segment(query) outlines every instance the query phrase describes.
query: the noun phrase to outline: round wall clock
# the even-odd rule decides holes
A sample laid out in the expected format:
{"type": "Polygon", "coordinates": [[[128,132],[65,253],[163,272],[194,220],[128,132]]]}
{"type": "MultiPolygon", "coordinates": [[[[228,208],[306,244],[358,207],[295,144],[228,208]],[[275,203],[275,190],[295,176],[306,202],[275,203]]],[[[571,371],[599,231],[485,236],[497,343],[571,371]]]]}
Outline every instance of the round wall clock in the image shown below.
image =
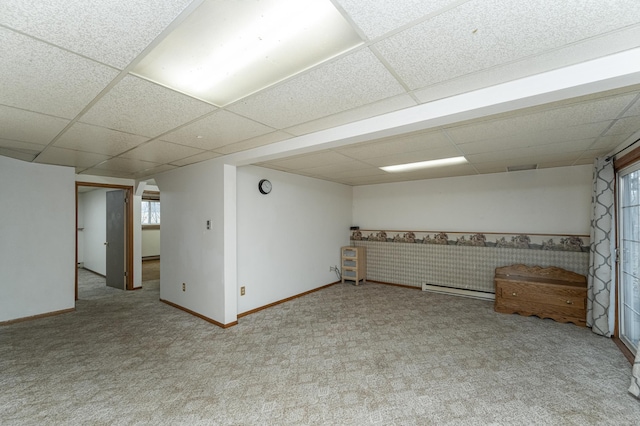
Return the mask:
{"type": "Polygon", "coordinates": [[[272,189],[272,185],[270,181],[266,179],[263,179],[259,181],[258,188],[261,194],[268,194],[270,193],[272,189]]]}

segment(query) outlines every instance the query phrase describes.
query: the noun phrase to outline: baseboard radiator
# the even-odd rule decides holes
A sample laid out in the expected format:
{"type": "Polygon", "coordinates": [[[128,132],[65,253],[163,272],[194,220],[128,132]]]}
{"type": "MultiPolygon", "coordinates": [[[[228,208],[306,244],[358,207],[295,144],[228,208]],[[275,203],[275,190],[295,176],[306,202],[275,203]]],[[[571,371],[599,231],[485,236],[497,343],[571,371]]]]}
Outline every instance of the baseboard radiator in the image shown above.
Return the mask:
{"type": "Polygon", "coordinates": [[[367,280],[405,285],[428,291],[472,297],[488,300],[494,300],[494,275],[497,267],[515,264],[535,265],[544,267],[555,266],[584,275],[588,272],[589,252],[581,252],[504,248],[473,247],[453,245],[417,244],[369,241],[352,241],[353,245],[367,247],[367,280]]]}

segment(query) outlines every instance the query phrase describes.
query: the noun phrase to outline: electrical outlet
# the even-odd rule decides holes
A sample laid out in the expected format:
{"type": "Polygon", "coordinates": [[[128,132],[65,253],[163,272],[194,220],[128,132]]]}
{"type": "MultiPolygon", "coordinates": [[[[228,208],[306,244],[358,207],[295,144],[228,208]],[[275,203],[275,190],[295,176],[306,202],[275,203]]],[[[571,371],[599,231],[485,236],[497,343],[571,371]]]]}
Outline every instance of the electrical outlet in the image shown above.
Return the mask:
{"type": "Polygon", "coordinates": [[[245,295],[245,286],[242,286],[240,289],[240,295],[243,296],[245,295]]]}
{"type": "Polygon", "coordinates": [[[185,292],[186,290],[186,283],[182,283],[182,291],[185,292]]]}
{"type": "Polygon", "coordinates": [[[330,266],[329,271],[332,272],[334,271],[334,267],[332,266],[330,266]]]}

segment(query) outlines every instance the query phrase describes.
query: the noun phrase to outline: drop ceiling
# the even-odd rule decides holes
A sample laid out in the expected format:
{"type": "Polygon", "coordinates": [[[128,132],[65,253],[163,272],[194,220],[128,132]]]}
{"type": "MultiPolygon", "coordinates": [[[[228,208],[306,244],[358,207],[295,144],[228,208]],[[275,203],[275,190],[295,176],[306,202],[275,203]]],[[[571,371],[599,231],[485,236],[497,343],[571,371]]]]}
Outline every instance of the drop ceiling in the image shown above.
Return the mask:
{"type": "MultiPolygon", "coordinates": [[[[333,144],[308,145],[304,151],[286,148],[321,133],[327,137],[348,125],[374,123],[392,114],[413,113],[447,99],[640,48],[640,10],[636,0],[561,2],[554,0],[509,0],[431,1],[333,0],[333,4],[363,41],[360,46],[221,108],[138,77],[132,70],[204,1],[200,0],[132,1],[87,0],[83,2],[24,0],[2,0],[0,8],[0,154],[25,161],[74,167],[78,174],[147,179],[159,173],[214,158],[260,166],[352,185],[504,172],[510,167],[534,165],[540,168],[587,164],[637,137],[640,130],[640,79],[627,81],[615,87],[578,94],[572,93],[538,105],[515,104],[508,110],[385,134],[361,132],[361,137],[333,144]],[[468,164],[403,173],[385,173],[378,167],[462,155],[468,159],[468,164]],[[265,149],[278,146],[266,157],[265,149]]],[[[208,6],[222,5],[232,0],[206,0],[208,6]]]]}

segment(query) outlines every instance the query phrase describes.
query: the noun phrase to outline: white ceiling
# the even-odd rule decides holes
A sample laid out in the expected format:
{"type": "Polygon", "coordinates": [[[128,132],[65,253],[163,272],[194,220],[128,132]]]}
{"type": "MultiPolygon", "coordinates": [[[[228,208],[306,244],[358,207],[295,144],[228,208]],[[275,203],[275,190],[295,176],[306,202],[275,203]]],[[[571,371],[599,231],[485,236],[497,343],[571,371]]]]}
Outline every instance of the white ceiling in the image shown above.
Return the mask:
{"type": "Polygon", "coordinates": [[[0,155],[41,163],[71,166],[80,174],[146,179],[157,173],[217,157],[243,155],[243,162],[352,185],[501,172],[510,166],[535,165],[540,168],[586,164],[628,141],[640,130],[640,79],[622,82],[615,89],[597,90],[576,97],[572,92],[543,105],[523,106],[465,121],[458,121],[388,136],[359,137],[333,146],[320,144],[303,152],[287,149],[282,140],[294,142],[327,130],[403,111],[415,113],[416,108],[470,92],[640,48],[640,8],[637,0],[468,0],[394,0],[333,0],[363,40],[363,46],[222,108],[217,107],[131,75],[136,64],[203,0],[176,0],[88,0],[73,2],[58,0],[3,0],[0,4],[0,155]],[[379,166],[449,157],[464,155],[470,164],[399,174],[384,173],[379,166]],[[265,162],[264,148],[280,146],[265,162]]]}

